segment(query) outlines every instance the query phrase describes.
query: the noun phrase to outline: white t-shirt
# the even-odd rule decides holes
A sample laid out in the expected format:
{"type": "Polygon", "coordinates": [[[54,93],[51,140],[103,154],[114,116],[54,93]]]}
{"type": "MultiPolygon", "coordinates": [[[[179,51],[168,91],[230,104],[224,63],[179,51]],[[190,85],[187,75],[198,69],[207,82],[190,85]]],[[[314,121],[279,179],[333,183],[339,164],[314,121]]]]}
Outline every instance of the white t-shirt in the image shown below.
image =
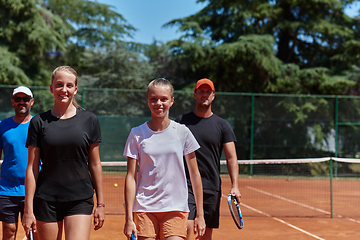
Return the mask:
{"type": "Polygon", "coordinates": [[[195,151],[200,147],[190,130],[184,125],[171,121],[169,126],[165,130],[157,132],[151,130],[146,123],[132,129],[127,140],[124,151],[124,156],[136,159],[139,166],[135,199],[133,212],[158,212],[181,211],[188,212],[188,192],[184,166],[183,156],[195,151]]]}

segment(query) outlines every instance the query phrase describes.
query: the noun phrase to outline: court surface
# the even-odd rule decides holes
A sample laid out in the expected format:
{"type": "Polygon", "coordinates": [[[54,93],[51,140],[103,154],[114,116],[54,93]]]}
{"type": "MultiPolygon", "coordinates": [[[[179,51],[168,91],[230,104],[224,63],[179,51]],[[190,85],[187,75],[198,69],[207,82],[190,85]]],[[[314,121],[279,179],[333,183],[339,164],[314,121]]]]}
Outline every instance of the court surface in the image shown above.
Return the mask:
{"type": "MultiPolygon", "coordinates": [[[[249,240],[269,239],[286,240],[304,240],[319,239],[333,240],[344,239],[351,240],[360,239],[360,218],[355,218],[341,217],[337,216],[333,218],[327,217],[273,217],[266,212],[270,208],[266,208],[266,202],[262,209],[260,205],[252,204],[253,200],[245,198],[247,191],[243,180],[239,188],[243,195],[243,199],[241,204],[244,220],[244,228],[240,231],[234,223],[229,212],[226,199],[224,195],[221,202],[221,207],[220,228],[215,230],[214,229],[213,240],[221,240],[225,239],[232,240],[244,239],[249,240]]],[[[107,212],[119,212],[116,214],[107,213],[104,227],[96,232],[92,229],[90,240],[99,240],[126,239],[123,233],[124,219],[124,213],[122,205],[123,201],[123,177],[115,179],[113,177],[109,178],[105,176],[104,181],[104,189],[105,189],[107,212]],[[119,187],[114,187],[115,180],[119,187]]],[[[223,177],[223,191],[226,195],[230,188],[230,182],[229,178],[223,177]]],[[[16,239],[21,240],[25,237],[21,224],[19,225],[19,233],[16,239]]],[[[357,197],[354,211],[359,211],[360,205],[357,197]]],[[[313,202],[316,202],[316,197],[314,197],[313,202]]],[[[299,211],[302,211],[301,206],[299,206],[299,211]]]]}

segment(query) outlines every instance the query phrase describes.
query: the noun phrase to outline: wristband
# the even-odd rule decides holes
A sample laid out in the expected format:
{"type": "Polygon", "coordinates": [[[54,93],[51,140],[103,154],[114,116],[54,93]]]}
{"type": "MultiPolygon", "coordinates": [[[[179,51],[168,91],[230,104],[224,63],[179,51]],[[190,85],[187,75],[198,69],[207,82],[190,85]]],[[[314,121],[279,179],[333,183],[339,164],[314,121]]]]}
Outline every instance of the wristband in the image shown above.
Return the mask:
{"type": "Polygon", "coordinates": [[[97,207],[105,207],[105,204],[103,203],[99,203],[98,202],[97,207]]]}

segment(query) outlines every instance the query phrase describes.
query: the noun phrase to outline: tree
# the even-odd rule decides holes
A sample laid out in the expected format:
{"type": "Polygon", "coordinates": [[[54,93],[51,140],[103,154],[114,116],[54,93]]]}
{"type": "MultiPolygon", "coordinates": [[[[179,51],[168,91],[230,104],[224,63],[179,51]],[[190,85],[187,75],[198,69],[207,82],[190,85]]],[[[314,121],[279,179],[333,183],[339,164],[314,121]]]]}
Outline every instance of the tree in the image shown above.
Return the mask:
{"type": "Polygon", "coordinates": [[[217,87],[224,91],[269,92],[285,92],[291,90],[291,93],[340,94],[346,94],[349,88],[356,87],[358,83],[348,79],[344,73],[350,67],[359,63],[359,58],[354,55],[360,43],[359,38],[359,20],[351,18],[344,14],[344,8],[355,1],[350,0],[346,1],[333,0],[323,1],[302,1],[286,0],[276,1],[222,0],[218,1],[210,0],[199,0],[199,2],[210,2],[207,6],[196,14],[180,19],[176,19],[166,24],[172,26],[180,26],[180,30],[184,33],[181,39],[169,43],[176,61],[188,60],[178,67],[184,71],[184,75],[191,75],[200,73],[204,76],[212,77],[217,87]],[[291,88],[280,88],[290,84],[295,86],[291,88]],[[304,77],[309,78],[302,81],[296,81],[304,77]],[[290,69],[297,71],[291,72],[286,72],[290,69]]]}
{"type": "Polygon", "coordinates": [[[124,36],[132,37],[132,34],[135,30],[123,17],[122,15],[112,10],[113,7],[109,5],[99,3],[95,1],[83,0],[45,0],[41,1],[41,7],[50,11],[53,15],[61,17],[64,21],[68,30],[68,38],[72,38],[71,41],[75,42],[80,46],[86,47],[91,46],[91,47],[98,46],[102,47],[107,46],[113,42],[124,38],[124,36]]]}
{"type": "Polygon", "coordinates": [[[0,17],[1,21],[0,34],[0,42],[1,50],[5,55],[11,57],[7,60],[1,62],[1,69],[7,69],[7,71],[1,75],[0,83],[13,84],[25,83],[36,85],[48,85],[49,77],[53,69],[59,65],[71,65],[81,74],[89,70],[87,67],[87,62],[83,61],[84,53],[88,52],[88,48],[99,48],[105,51],[108,46],[113,42],[121,40],[126,35],[130,37],[135,29],[119,14],[111,10],[111,6],[87,0],[0,0],[0,17]]]}
{"type": "Polygon", "coordinates": [[[122,42],[118,42],[107,48],[107,51],[102,51],[98,49],[88,49],[84,55],[87,60],[87,65],[90,69],[93,68],[98,70],[90,75],[91,71],[82,77],[86,76],[93,79],[92,81],[85,83],[81,83],[81,86],[90,87],[113,88],[138,89],[145,89],[150,79],[154,78],[155,70],[155,66],[147,61],[137,52],[132,49],[131,43],[122,42]]]}
{"type": "Polygon", "coordinates": [[[0,17],[1,21],[0,34],[0,40],[1,50],[4,56],[1,62],[1,69],[6,69],[7,71],[3,72],[1,76],[0,82],[8,84],[18,84],[22,83],[33,84],[39,83],[37,81],[42,79],[44,56],[49,49],[55,48],[64,49],[65,45],[64,37],[61,33],[64,29],[60,19],[52,15],[48,15],[46,10],[38,8],[35,1],[31,0],[0,0],[0,17]],[[44,16],[49,16],[46,22],[44,16]]]}
{"type": "Polygon", "coordinates": [[[9,52],[7,48],[0,46],[0,56],[1,54],[0,63],[0,81],[4,84],[15,84],[19,85],[21,84],[25,84],[29,85],[31,81],[30,80],[22,70],[19,66],[19,62],[20,62],[19,58],[13,53],[9,52]]]}
{"type": "MultiPolygon", "coordinates": [[[[323,0],[325,1],[265,0],[254,1],[250,0],[200,0],[197,2],[208,2],[207,6],[196,14],[169,22],[165,26],[178,26],[183,35],[180,39],[170,42],[169,46],[172,52],[177,72],[181,74],[189,86],[201,78],[207,77],[213,80],[217,91],[237,92],[283,93],[340,95],[360,92],[358,75],[359,55],[359,19],[347,17],[344,13],[344,7],[356,1],[323,0]]],[[[334,128],[334,121],[326,121],[334,115],[335,102],[320,96],[313,99],[304,98],[300,95],[287,98],[255,97],[255,115],[254,144],[259,146],[256,158],[278,158],[320,156],[329,154],[324,146],[334,128]]],[[[250,140],[249,126],[246,119],[250,119],[250,104],[248,99],[239,100],[239,98],[218,99],[219,109],[224,108],[227,116],[234,116],[234,128],[246,142],[250,140]]],[[[353,112],[355,104],[351,102],[343,108],[353,112]]],[[[357,127],[353,126],[353,132],[358,132],[357,127]]],[[[238,150],[238,155],[244,154],[238,150]]]]}

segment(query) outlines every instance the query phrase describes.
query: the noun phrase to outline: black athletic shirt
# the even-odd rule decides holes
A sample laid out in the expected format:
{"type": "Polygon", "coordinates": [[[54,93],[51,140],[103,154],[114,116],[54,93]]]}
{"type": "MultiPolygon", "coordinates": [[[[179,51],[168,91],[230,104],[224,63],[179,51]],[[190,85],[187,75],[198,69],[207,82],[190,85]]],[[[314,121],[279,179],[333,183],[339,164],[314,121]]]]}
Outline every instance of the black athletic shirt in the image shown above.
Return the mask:
{"type": "Polygon", "coordinates": [[[52,201],[65,202],[86,199],[92,197],[94,193],[94,189],[91,180],[88,168],[88,164],[89,148],[91,143],[100,142],[101,138],[100,126],[96,115],[88,111],[77,109],[76,115],[67,119],[59,119],[53,116],[50,110],[33,117],[30,123],[26,146],[35,146],[40,148],[40,158],[42,163],[41,170],[38,177],[35,194],[38,197],[47,201],[52,201]]]}
{"type": "MultiPolygon", "coordinates": [[[[229,142],[236,142],[236,137],[229,123],[215,114],[208,118],[203,118],[196,116],[194,112],[190,112],[190,113],[182,115],[176,118],[176,121],[187,126],[191,131],[201,147],[195,152],[196,154],[197,161],[202,180],[203,188],[212,190],[221,191],[220,164],[220,160],[223,148],[223,144],[229,142]]],[[[191,184],[189,177],[188,169],[186,167],[186,174],[189,187],[191,184]]]]}

